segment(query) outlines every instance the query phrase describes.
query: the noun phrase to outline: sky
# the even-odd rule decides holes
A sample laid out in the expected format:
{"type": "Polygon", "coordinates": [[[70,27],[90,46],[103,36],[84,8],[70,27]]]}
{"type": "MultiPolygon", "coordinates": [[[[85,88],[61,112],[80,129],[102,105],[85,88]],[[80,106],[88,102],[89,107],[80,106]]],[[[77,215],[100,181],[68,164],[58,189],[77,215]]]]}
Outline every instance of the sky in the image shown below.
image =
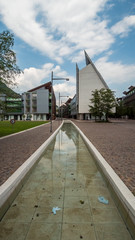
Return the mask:
{"type": "Polygon", "coordinates": [[[57,80],[53,81],[56,98],[58,99],[59,91],[61,96],[65,96],[60,100],[66,101],[67,96],[73,97],[76,91],[76,62],[81,69],[86,66],[85,62],[84,51],[85,50],[111,90],[115,91],[115,96],[119,97],[123,96],[123,91],[127,91],[131,85],[135,86],[135,0],[85,0],[81,1],[75,0],[20,0],[0,0],[0,32],[7,30],[14,34],[14,45],[13,50],[16,54],[17,60],[17,64],[24,72],[16,78],[17,86],[14,90],[19,93],[25,92],[33,88],[43,84],[51,80],[51,74],[52,70],[55,78],[70,78],[69,82],[62,80],[57,80]]]}

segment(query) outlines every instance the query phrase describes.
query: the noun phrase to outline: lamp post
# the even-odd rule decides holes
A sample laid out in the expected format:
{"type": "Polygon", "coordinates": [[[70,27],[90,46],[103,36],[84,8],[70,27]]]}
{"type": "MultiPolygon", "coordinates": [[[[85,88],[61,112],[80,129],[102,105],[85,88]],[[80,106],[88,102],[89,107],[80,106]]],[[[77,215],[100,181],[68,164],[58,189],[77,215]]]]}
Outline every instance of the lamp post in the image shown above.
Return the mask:
{"type": "Polygon", "coordinates": [[[51,117],[50,128],[50,132],[52,132],[52,122],[53,110],[53,106],[52,108],[53,102],[53,80],[64,80],[69,81],[69,78],[54,78],[53,75],[53,70],[51,73],[51,117]]]}

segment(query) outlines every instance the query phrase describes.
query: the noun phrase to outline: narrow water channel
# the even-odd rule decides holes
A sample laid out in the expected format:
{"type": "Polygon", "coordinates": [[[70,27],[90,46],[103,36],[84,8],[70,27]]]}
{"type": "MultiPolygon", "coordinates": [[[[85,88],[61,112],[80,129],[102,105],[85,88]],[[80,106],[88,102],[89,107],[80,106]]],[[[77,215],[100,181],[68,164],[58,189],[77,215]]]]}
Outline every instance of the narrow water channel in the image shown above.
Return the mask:
{"type": "Polygon", "coordinates": [[[3,240],[59,240],[77,240],[81,239],[86,240],[131,240],[131,237],[112,199],[106,184],[91,155],[79,134],[71,124],[67,123],[62,128],[40,159],[26,183],[3,218],[0,224],[0,239],[3,240]],[[101,203],[98,198],[100,196],[109,202],[107,204],[101,203]],[[52,211],[53,207],[58,207],[55,215],[52,211]]]}

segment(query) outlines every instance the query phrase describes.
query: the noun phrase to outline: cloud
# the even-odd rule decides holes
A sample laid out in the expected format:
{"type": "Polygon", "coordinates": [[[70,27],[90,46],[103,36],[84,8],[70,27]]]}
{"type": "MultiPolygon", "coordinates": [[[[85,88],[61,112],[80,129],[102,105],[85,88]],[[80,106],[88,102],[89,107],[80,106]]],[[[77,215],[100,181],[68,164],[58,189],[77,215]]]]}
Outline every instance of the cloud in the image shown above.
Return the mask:
{"type": "Polygon", "coordinates": [[[108,49],[114,41],[114,39],[112,35],[107,28],[107,21],[99,19],[98,13],[102,12],[105,6],[109,0],[85,0],[81,1],[73,0],[68,0],[65,8],[65,1],[61,0],[37,0],[32,0],[30,1],[26,0],[20,1],[22,0],[0,0],[0,7],[1,17],[3,21],[7,26],[10,29],[19,37],[28,44],[39,51],[44,55],[48,56],[59,63],[63,62],[64,58],[68,58],[71,59],[71,55],[73,55],[73,63],[77,57],[80,61],[84,58],[80,58],[82,49],[86,49],[91,57],[108,49]]]}
{"type": "Polygon", "coordinates": [[[104,57],[99,59],[95,62],[95,64],[97,68],[104,78],[108,85],[113,84],[117,84],[121,85],[126,82],[130,82],[129,83],[134,80],[135,72],[135,64],[129,65],[125,65],[120,62],[110,62],[108,61],[108,57],[104,57]]]}
{"type": "Polygon", "coordinates": [[[1,8],[1,14],[4,22],[8,27],[10,29],[19,37],[28,44],[34,48],[39,50],[41,53],[46,54],[51,58],[55,58],[56,61],[61,62],[62,62],[62,59],[58,56],[53,54],[53,53],[57,53],[58,49],[57,45],[57,41],[54,41],[52,35],[48,34],[48,29],[47,27],[43,27],[42,24],[41,24],[36,21],[36,17],[39,12],[38,6],[37,5],[37,1],[31,0],[33,1],[22,0],[24,1],[10,0],[10,4],[6,1],[1,0],[0,4],[1,8]]]}
{"type": "Polygon", "coordinates": [[[121,35],[119,36],[123,37],[127,36],[129,32],[130,32],[133,27],[135,28],[135,15],[133,15],[129,16],[125,17],[125,18],[114,25],[111,29],[112,33],[116,35],[121,35]]]}
{"type": "Polygon", "coordinates": [[[57,106],[59,103],[59,94],[60,92],[60,96],[64,96],[65,97],[60,97],[60,101],[65,102],[66,102],[69,97],[72,98],[73,98],[73,95],[74,97],[76,91],[76,87],[75,85],[70,83],[71,82],[62,82],[64,83],[55,84],[54,87],[55,94],[57,101],[57,106]]]}
{"type": "MultiPolygon", "coordinates": [[[[135,27],[135,15],[127,16],[122,20],[118,22],[110,29],[108,27],[112,19],[107,19],[105,10],[113,7],[113,6],[110,0],[85,0],[81,1],[75,0],[69,0],[65,2],[64,0],[22,0],[0,0],[0,13],[1,19],[9,29],[13,31],[15,35],[21,39],[35,50],[40,52],[43,56],[48,56],[53,62],[56,61],[58,65],[55,65],[51,63],[45,64],[38,69],[33,67],[27,68],[24,69],[24,74],[17,78],[19,89],[20,87],[20,92],[26,91],[39,85],[43,84],[44,80],[49,81],[51,77],[50,73],[53,70],[55,77],[70,77],[70,83],[64,82],[58,83],[54,81],[54,87],[57,95],[59,91],[66,95],[74,95],[75,91],[75,80],[74,76],[68,76],[67,72],[63,70],[60,66],[65,60],[69,60],[72,62],[79,62],[84,61],[84,48],[92,59],[99,54],[104,53],[108,51],[108,57],[115,49],[110,47],[113,47],[117,36],[124,37],[135,27]]],[[[107,55],[106,57],[98,59],[96,66],[103,76],[106,82],[109,84],[115,83],[120,84],[127,81],[133,80],[135,75],[135,65],[125,65],[120,62],[113,62],[109,61],[107,55]]]]}
{"type": "Polygon", "coordinates": [[[51,77],[51,75],[50,74],[53,69],[53,66],[55,66],[51,63],[47,63],[49,64],[44,64],[41,69],[33,68],[35,67],[26,68],[23,70],[24,74],[20,74],[22,75],[16,77],[17,85],[16,92],[19,88],[19,90],[21,93],[25,91],[27,91],[33,88],[38,86],[39,85],[43,84],[43,82],[42,81],[47,78],[51,77]]]}
{"type": "Polygon", "coordinates": [[[18,86],[14,89],[17,93],[19,89],[20,94],[21,93],[25,92],[31,89],[41,85],[49,81],[51,81],[51,71],[53,71],[55,79],[56,78],[69,78],[69,82],[59,80],[55,81],[54,79],[53,84],[53,85],[55,93],[57,100],[57,105],[58,103],[58,96],[60,91],[60,95],[65,96],[73,97],[75,93],[75,79],[73,76],[69,76],[67,72],[62,70],[60,66],[59,65],[55,66],[51,63],[47,63],[42,66],[43,67],[39,69],[32,67],[24,69],[24,74],[20,74],[22,75],[16,77],[17,85],[18,86]]]}

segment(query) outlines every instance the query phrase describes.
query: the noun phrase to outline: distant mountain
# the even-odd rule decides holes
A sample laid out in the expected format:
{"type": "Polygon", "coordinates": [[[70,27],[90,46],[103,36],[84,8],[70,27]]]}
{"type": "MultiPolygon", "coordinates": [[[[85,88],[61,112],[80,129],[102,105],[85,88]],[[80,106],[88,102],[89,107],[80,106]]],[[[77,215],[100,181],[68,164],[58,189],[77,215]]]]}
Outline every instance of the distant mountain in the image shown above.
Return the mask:
{"type": "Polygon", "coordinates": [[[21,96],[21,95],[13,91],[13,90],[6,86],[6,84],[5,84],[0,81],[0,95],[2,93],[7,95],[7,97],[11,97],[16,98],[21,96]]]}

